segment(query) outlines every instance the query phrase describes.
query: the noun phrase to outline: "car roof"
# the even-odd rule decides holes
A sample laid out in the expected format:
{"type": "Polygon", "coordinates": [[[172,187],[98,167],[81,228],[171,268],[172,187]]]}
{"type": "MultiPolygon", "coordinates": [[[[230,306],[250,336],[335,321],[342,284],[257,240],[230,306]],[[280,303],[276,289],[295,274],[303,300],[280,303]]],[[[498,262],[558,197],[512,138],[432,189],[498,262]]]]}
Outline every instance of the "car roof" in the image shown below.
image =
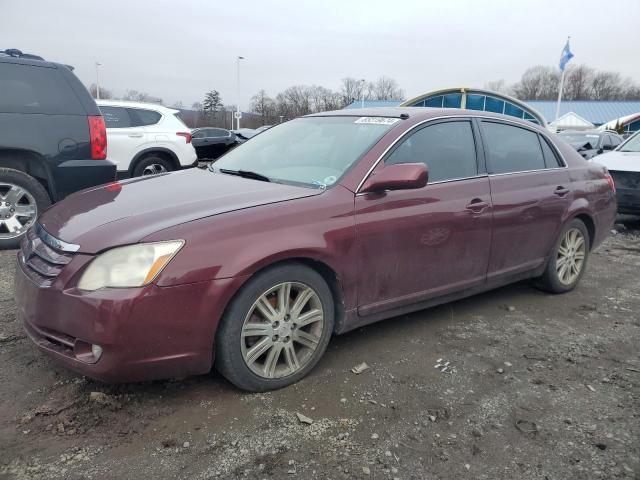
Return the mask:
{"type": "Polygon", "coordinates": [[[170,114],[179,112],[179,110],[174,109],[166,107],[162,105],[156,103],[144,102],[140,102],[121,100],[111,100],[97,99],[96,102],[98,106],[109,106],[131,108],[138,108],[157,111],[161,113],[170,114]]]}
{"type": "Polygon", "coordinates": [[[360,117],[379,117],[398,118],[420,120],[425,120],[442,117],[473,117],[494,118],[498,120],[506,120],[529,128],[534,127],[540,130],[547,131],[544,127],[529,121],[506,115],[485,111],[471,110],[455,108],[410,107],[369,107],[371,108],[349,109],[337,110],[312,114],[305,117],[324,117],[337,116],[360,117]]]}

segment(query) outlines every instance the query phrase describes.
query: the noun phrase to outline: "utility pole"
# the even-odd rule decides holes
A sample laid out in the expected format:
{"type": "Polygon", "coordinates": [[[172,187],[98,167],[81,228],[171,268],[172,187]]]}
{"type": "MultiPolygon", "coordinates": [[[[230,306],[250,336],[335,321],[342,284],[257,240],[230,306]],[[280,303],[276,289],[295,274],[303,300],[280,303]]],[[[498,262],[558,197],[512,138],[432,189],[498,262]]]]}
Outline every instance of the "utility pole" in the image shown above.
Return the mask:
{"type": "Polygon", "coordinates": [[[237,64],[237,100],[236,113],[237,125],[237,129],[240,129],[240,119],[241,115],[240,110],[240,60],[244,60],[244,57],[240,56],[237,56],[236,60],[237,64]]]}
{"type": "Polygon", "coordinates": [[[102,65],[98,62],[95,62],[96,76],[96,99],[100,99],[100,95],[99,78],[99,67],[102,65]]]}

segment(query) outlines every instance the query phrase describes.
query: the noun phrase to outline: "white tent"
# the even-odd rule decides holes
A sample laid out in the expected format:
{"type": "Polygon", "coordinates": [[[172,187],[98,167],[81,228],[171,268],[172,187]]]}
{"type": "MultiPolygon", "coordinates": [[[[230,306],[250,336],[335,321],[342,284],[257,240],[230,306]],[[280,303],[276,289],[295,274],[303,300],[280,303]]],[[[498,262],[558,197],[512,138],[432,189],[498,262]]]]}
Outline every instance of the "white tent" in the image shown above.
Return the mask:
{"type": "Polygon", "coordinates": [[[569,112],[559,117],[556,121],[549,123],[549,128],[556,131],[565,130],[586,130],[595,128],[595,125],[574,112],[569,112]]]}

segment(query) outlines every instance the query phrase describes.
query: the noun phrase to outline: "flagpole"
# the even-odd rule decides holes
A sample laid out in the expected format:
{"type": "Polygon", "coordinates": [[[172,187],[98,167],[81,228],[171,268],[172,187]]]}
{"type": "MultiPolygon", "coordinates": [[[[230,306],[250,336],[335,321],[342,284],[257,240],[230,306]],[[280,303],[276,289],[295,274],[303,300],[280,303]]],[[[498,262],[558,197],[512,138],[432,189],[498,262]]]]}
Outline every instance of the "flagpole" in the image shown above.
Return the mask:
{"type": "Polygon", "coordinates": [[[556,110],[555,119],[554,123],[556,123],[556,133],[558,130],[557,119],[558,121],[560,111],[560,107],[562,96],[564,82],[565,76],[566,68],[562,70],[562,71],[560,83],[557,103],[556,110]]]}
{"type": "Polygon", "coordinates": [[[563,64],[563,61],[565,52],[563,49],[563,57],[561,57],[561,62],[560,66],[562,71],[561,76],[559,88],[558,97],[556,108],[555,120],[554,120],[556,132],[558,132],[558,126],[557,122],[559,117],[560,111],[560,107],[562,96],[565,77],[566,68],[566,64],[573,56],[569,49],[570,36],[567,36],[567,42],[565,48],[569,55],[567,59],[563,64]]]}

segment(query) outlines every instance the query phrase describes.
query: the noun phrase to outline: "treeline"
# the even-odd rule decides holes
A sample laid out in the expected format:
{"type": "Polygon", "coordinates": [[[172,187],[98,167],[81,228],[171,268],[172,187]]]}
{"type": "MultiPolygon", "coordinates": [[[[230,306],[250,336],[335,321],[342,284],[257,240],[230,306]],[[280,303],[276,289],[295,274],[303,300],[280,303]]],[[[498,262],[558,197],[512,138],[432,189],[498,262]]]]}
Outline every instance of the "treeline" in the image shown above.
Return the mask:
{"type": "Polygon", "coordinates": [[[250,110],[260,116],[267,123],[274,123],[308,114],[331,110],[341,109],[353,102],[361,99],[370,100],[404,100],[404,92],[399,86],[395,79],[386,76],[382,76],[374,81],[370,81],[348,77],[342,79],[340,89],[336,91],[325,87],[300,85],[290,87],[272,97],[265,90],[261,90],[252,97],[250,105],[250,110]]]}
{"type": "MultiPolygon", "coordinates": [[[[621,73],[615,72],[598,70],[583,64],[567,66],[562,99],[567,100],[640,100],[640,86],[631,79],[622,77],[621,73]]],[[[519,81],[512,85],[507,85],[504,80],[491,81],[485,85],[486,89],[496,91],[510,95],[522,100],[557,100],[561,73],[557,68],[548,66],[538,65],[526,70],[519,81]]]]}

